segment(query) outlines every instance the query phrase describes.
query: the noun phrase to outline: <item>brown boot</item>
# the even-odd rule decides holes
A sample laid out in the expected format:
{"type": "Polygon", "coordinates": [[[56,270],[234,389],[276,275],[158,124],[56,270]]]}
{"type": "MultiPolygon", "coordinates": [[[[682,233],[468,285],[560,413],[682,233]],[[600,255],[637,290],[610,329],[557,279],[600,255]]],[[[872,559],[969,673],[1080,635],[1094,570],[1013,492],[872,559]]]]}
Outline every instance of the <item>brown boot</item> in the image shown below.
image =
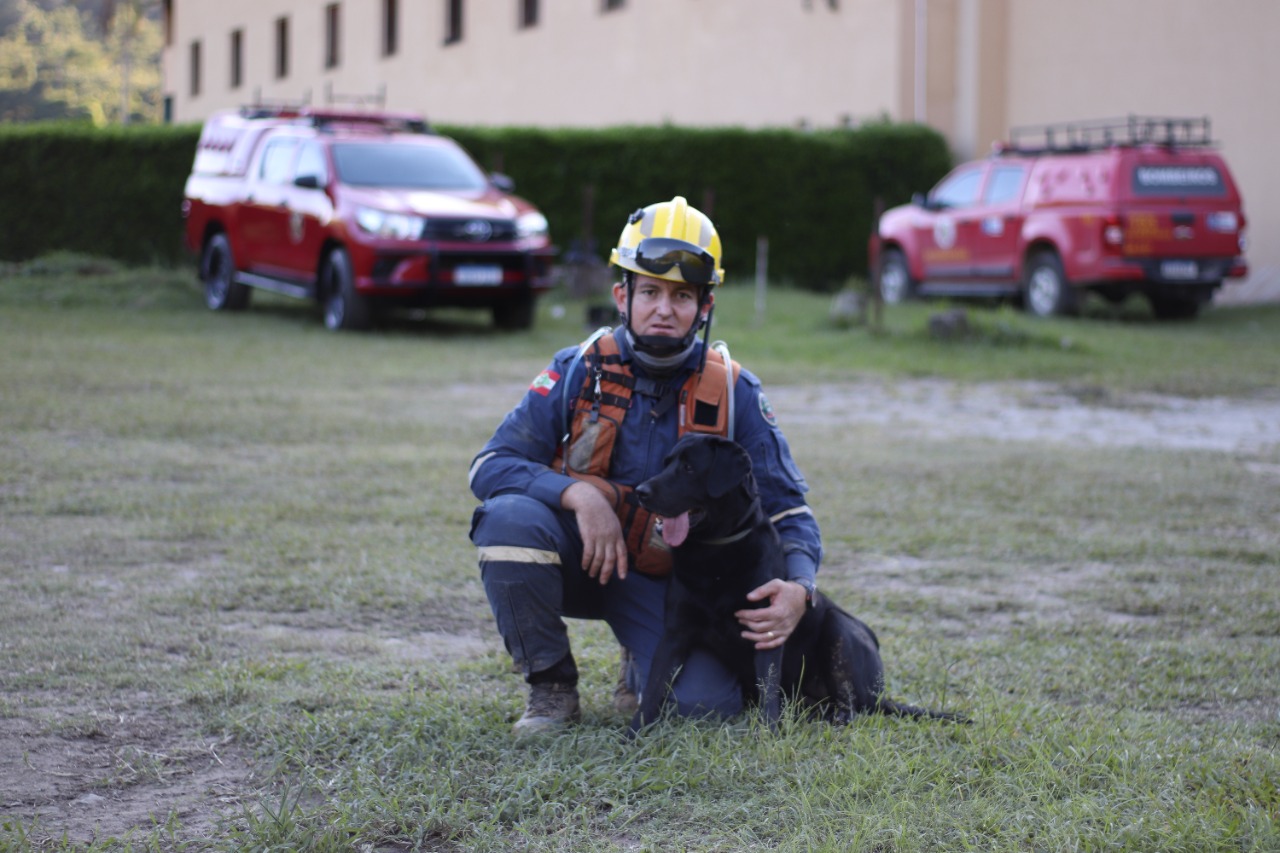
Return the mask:
{"type": "Polygon", "coordinates": [[[581,716],[577,687],[571,684],[552,682],[545,682],[531,685],[525,712],[514,725],[513,732],[518,736],[551,732],[565,727],[579,720],[581,716]]]}
{"type": "Polygon", "coordinates": [[[617,712],[627,715],[633,715],[638,706],[638,697],[631,689],[629,685],[628,676],[634,664],[634,659],[632,653],[624,647],[621,650],[619,673],[613,696],[613,706],[617,712]]]}

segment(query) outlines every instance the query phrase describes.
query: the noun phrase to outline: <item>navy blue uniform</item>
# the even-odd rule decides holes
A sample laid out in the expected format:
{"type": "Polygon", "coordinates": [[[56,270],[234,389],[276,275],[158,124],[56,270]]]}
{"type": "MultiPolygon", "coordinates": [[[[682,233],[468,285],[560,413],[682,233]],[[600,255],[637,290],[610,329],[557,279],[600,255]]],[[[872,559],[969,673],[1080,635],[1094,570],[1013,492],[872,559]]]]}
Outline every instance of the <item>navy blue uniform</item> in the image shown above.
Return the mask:
{"type": "MultiPolygon", "coordinates": [[[[576,346],[559,351],[473,461],[470,474],[471,491],[484,503],[475,511],[470,538],[478,546],[484,587],[508,651],[527,676],[556,665],[570,653],[563,617],[604,619],[636,660],[630,684],[635,691],[644,683],[660,633],[666,581],[631,571],[624,581],[614,577],[603,587],[581,569],[582,547],[573,513],[560,507],[561,492],[578,481],[550,467],[566,428],[566,393],[571,401],[581,390],[586,372],[576,346]]],[[[819,528],[805,501],[807,486],[792,459],[789,447],[755,376],[743,368],[734,387],[733,438],[750,453],[764,511],[774,519],[785,547],[789,579],[814,580],[822,555],[819,528]]],[[[677,408],[655,409],[658,398],[637,391],[619,430],[609,479],[631,487],[656,474],[679,436],[677,408]]],[[[742,707],[737,681],[708,654],[696,653],[682,671],[674,690],[677,713],[733,715],[742,707]]],[[[702,342],[698,342],[680,370],[663,384],[679,389],[700,363],[702,342]]],[[[645,376],[620,330],[615,332],[621,357],[637,377],[645,376]]]]}

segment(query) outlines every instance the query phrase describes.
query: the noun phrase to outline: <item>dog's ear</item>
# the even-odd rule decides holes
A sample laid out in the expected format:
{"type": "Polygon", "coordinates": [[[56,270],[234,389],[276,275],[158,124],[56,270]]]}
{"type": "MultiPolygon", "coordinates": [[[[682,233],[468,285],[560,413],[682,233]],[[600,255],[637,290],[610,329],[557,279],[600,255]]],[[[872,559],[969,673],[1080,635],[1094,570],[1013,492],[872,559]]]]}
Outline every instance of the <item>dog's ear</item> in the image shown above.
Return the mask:
{"type": "Polygon", "coordinates": [[[710,470],[707,477],[708,495],[713,498],[723,497],[744,480],[750,469],[750,458],[745,449],[736,443],[726,439],[719,439],[709,443],[712,452],[710,470]]]}

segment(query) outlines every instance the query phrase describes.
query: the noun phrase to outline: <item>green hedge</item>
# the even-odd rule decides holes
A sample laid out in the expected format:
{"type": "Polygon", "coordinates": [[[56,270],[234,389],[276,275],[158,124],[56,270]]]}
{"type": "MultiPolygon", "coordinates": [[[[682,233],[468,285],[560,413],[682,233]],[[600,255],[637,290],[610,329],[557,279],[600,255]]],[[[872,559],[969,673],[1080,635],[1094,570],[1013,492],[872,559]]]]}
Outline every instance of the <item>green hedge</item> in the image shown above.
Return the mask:
{"type": "Polygon", "coordinates": [[[58,250],[78,251],[136,263],[173,263],[182,257],[180,209],[185,178],[190,169],[199,133],[199,126],[138,126],[97,129],[90,125],[37,123],[28,125],[6,125],[0,128],[0,260],[20,261],[58,250]]]}
{"type": "MultiPolygon", "coordinates": [[[[728,281],[744,281],[754,274],[757,237],[770,239],[769,277],[819,289],[828,289],[866,270],[866,245],[877,196],[891,206],[932,185],[952,164],[944,139],[926,126],[885,124],[850,130],[820,131],[622,127],[600,130],[440,127],[470,150],[484,167],[513,176],[519,193],[535,202],[548,216],[554,239],[564,252],[585,251],[603,259],[634,208],[680,194],[711,214],[723,239],[728,281]]],[[[56,250],[80,251],[137,263],[174,263],[182,258],[180,209],[183,184],[193,158],[199,127],[192,125],[96,129],[82,125],[34,124],[0,126],[0,259],[18,262],[56,250]]]]}
{"type": "Polygon", "coordinates": [[[754,276],[757,237],[769,238],[769,277],[823,290],[838,285],[850,275],[865,273],[867,243],[877,196],[890,205],[907,200],[913,191],[927,189],[951,167],[950,155],[942,136],[924,126],[877,124],[850,131],[801,132],[788,130],[696,129],[665,127],[622,127],[596,131],[443,127],[441,131],[459,140],[487,168],[507,173],[517,180],[517,191],[536,202],[548,215],[556,241],[564,248],[583,243],[605,257],[630,213],[641,205],[682,195],[711,215],[723,240],[727,281],[741,282],[754,276]]]}

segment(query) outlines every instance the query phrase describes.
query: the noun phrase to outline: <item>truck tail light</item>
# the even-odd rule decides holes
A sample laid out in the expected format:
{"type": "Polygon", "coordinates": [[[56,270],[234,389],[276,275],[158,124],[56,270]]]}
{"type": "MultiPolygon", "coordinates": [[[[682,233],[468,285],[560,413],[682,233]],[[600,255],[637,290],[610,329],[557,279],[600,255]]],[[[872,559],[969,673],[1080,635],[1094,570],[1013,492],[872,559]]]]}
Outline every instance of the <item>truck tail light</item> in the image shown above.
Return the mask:
{"type": "Polygon", "coordinates": [[[1208,214],[1206,218],[1206,224],[1210,230],[1221,233],[1229,233],[1236,232],[1240,227],[1240,223],[1239,218],[1234,211],[1216,211],[1208,214]]]}
{"type": "Polygon", "coordinates": [[[1116,249],[1122,246],[1124,239],[1124,226],[1120,216],[1113,214],[1104,218],[1102,222],[1102,240],[1105,247],[1116,249]]]}

